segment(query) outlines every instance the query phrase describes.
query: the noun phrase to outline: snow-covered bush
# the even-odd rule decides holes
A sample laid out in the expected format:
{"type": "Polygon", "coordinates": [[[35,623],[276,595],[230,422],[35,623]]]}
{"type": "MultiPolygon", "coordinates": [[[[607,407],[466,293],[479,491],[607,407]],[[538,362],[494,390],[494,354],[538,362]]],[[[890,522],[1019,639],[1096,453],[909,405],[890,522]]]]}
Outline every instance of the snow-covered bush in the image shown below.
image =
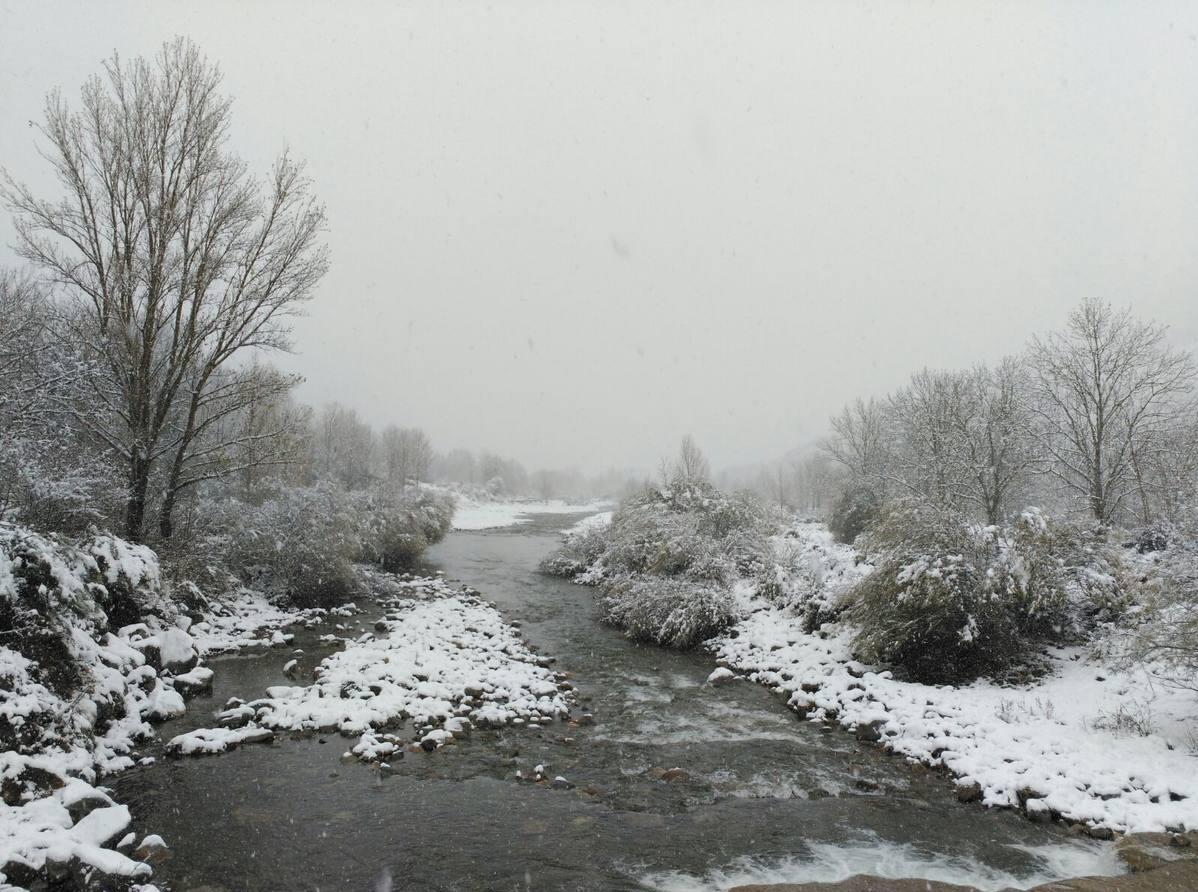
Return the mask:
{"type": "Polygon", "coordinates": [[[1167,546],[1146,555],[1143,583],[1140,588],[1144,602],[1134,618],[1136,622],[1123,655],[1128,662],[1147,664],[1153,673],[1172,685],[1198,690],[1198,506],[1190,506],[1181,510],[1167,530],[1167,546]]]}
{"type": "Polygon", "coordinates": [[[1032,646],[1063,633],[1066,617],[1068,579],[1057,553],[1058,546],[1046,520],[1037,510],[1026,511],[1011,527],[981,527],[927,506],[903,503],[891,506],[866,536],[865,546],[877,569],[854,588],[852,615],[860,628],[855,647],[868,660],[893,664],[919,680],[933,682],[958,681],[1007,667],[1026,656],[1032,646]]]}
{"type": "Polygon", "coordinates": [[[768,515],[749,493],[724,494],[705,480],[679,477],[664,485],[649,487],[623,501],[608,527],[589,529],[572,536],[541,565],[544,571],[602,587],[599,604],[606,620],[626,630],[631,637],[676,647],[689,647],[723,630],[737,618],[733,589],[739,580],[759,577],[770,563],[768,515]]]}
{"type": "Polygon", "coordinates": [[[157,556],[151,550],[105,534],[77,542],[43,536],[27,528],[0,522],[0,752],[37,753],[51,746],[68,748],[83,744],[114,720],[125,716],[129,706],[127,681],[119,670],[121,662],[140,665],[145,658],[131,655],[130,645],[112,641],[111,632],[130,624],[150,621],[160,628],[168,628],[178,613],[162,590],[157,556]]]}
{"type": "Polygon", "coordinates": [[[839,542],[850,544],[874,522],[882,508],[881,502],[874,490],[864,484],[854,483],[849,485],[835,501],[828,517],[828,527],[839,542]]]}
{"type": "Polygon", "coordinates": [[[630,638],[681,649],[690,648],[724,631],[739,618],[733,596],[728,588],[686,578],[623,576],[602,586],[599,602],[606,621],[623,629],[630,638]]]}
{"type": "Polygon", "coordinates": [[[846,594],[874,568],[851,546],[837,542],[826,525],[814,522],[797,522],[771,540],[773,559],[758,577],[757,592],[773,603],[790,609],[801,617],[804,631],[812,632],[825,622],[835,621],[849,604],[846,594]]]}
{"type": "Polygon", "coordinates": [[[429,490],[397,491],[386,487],[358,496],[355,503],[360,549],[357,559],[377,564],[387,570],[394,571],[412,567],[422,556],[428,546],[442,540],[450,530],[455,502],[450,495],[429,490]]]}
{"type": "Polygon", "coordinates": [[[586,581],[581,578],[596,565],[608,546],[608,525],[592,525],[566,535],[561,546],[541,562],[541,570],[546,573],[579,581],[586,581]]]}
{"type": "Polygon", "coordinates": [[[359,525],[351,498],[343,491],[329,483],[311,487],[282,489],[257,507],[231,499],[213,507],[206,525],[224,533],[224,565],[245,583],[286,597],[299,606],[323,606],[342,603],[354,589],[353,561],[360,552],[359,525]]]}
{"type": "Polygon", "coordinates": [[[356,589],[355,562],[376,563],[391,571],[413,565],[429,545],[443,539],[449,529],[454,506],[451,496],[418,488],[405,492],[384,487],[353,494],[327,482],[311,487],[281,487],[258,506],[231,499],[205,505],[203,527],[213,532],[196,538],[207,559],[191,563],[191,568],[217,578],[224,570],[246,584],[286,597],[297,606],[334,606],[343,602],[356,589]]]}

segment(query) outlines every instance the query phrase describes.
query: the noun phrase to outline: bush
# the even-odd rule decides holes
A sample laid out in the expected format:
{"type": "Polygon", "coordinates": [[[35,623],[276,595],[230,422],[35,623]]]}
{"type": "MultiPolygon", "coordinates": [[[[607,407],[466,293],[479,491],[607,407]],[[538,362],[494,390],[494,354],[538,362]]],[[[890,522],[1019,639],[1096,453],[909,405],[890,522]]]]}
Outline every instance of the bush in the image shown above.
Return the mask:
{"type": "Polygon", "coordinates": [[[50,746],[83,745],[126,714],[127,694],[120,672],[102,658],[97,641],[127,622],[141,622],[154,614],[169,622],[177,613],[161,590],[157,558],[151,550],[104,534],[77,541],[39,535],[26,527],[0,522],[0,665],[0,750],[16,753],[36,753],[50,746]]]}
{"type": "Polygon", "coordinates": [[[297,606],[329,606],[341,603],[356,589],[352,562],[361,549],[358,520],[349,495],[330,485],[324,484],[309,488],[284,488],[257,507],[230,499],[220,505],[208,519],[209,528],[223,530],[225,566],[243,582],[289,598],[297,606]]]}
{"type": "Polygon", "coordinates": [[[601,587],[600,608],[606,621],[626,630],[630,637],[674,647],[689,647],[726,629],[737,617],[732,590],[739,580],[762,576],[770,563],[767,514],[749,493],[724,494],[704,480],[676,478],[669,484],[645,489],[625,500],[614,514],[610,526],[576,533],[542,563],[542,570],[601,587]]]}
{"type": "Polygon", "coordinates": [[[815,632],[823,623],[836,621],[848,605],[846,594],[874,568],[852,547],[836,542],[825,524],[813,522],[797,522],[773,541],[774,558],[771,565],[758,578],[757,592],[777,605],[787,607],[800,617],[803,630],[808,633],[815,632]]]}
{"type": "Polygon", "coordinates": [[[331,484],[320,484],[309,488],[281,488],[256,507],[234,499],[204,505],[203,527],[213,532],[196,537],[195,548],[204,559],[189,561],[187,569],[201,576],[217,579],[226,571],[241,582],[285,597],[298,606],[336,606],[351,597],[357,586],[353,565],[357,562],[375,563],[392,572],[414,566],[429,545],[443,539],[450,529],[454,504],[451,496],[423,490],[401,491],[385,488],[350,494],[331,484]]]}
{"type": "Polygon", "coordinates": [[[738,618],[732,595],[727,589],[679,578],[647,577],[625,577],[604,586],[600,601],[605,620],[625,630],[630,638],[676,648],[690,648],[724,631],[738,618]]]}
{"type": "Polygon", "coordinates": [[[428,546],[444,539],[451,527],[454,505],[452,497],[426,490],[406,491],[382,488],[359,496],[355,504],[358,528],[359,551],[355,558],[361,561],[379,564],[383,569],[393,572],[410,568],[420,560],[428,546]]]}
{"type": "Polygon", "coordinates": [[[1135,617],[1136,622],[1123,656],[1130,663],[1147,665],[1152,673],[1173,686],[1198,690],[1198,506],[1182,509],[1166,531],[1167,546],[1151,554],[1152,562],[1145,575],[1142,589],[1146,595],[1144,605],[1135,617]]]}
{"type": "Polygon", "coordinates": [[[848,487],[834,503],[828,521],[828,526],[839,543],[852,544],[878,517],[883,503],[872,489],[862,484],[853,484],[848,487]]]}
{"type": "Polygon", "coordinates": [[[860,627],[855,646],[864,659],[896,665],[918,681],[957,682],[1008,667],[1025,657],[1036,644],[1062,635],[1065,626],[1068,580],[1057,552],[1060,546],[1041,514],[1034,509],[1024,513],[1010,528],[981,527],[924,506],[904,504],[891,507],[866,538],[866,548],[875,555],[876,570],[854,588],[852,615],[860,627]]]}
{"type": "Polygon", "coordinates": [[[540,568],[542,572],[582,582],[589,581],[583,577],[596,566],[608,546],[608,526],[592,526],[566,536],[562,545],[542,561],[540,568]]]}

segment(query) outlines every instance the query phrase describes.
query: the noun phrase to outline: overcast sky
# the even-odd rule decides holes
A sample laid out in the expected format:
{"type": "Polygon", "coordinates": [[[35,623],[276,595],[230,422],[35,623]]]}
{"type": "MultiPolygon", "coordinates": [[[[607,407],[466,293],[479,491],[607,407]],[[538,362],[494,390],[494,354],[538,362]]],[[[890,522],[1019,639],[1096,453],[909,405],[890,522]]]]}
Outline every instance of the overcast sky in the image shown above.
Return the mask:
{"type": "MultiPolygon", "coordinates": [[[[147,54],[175,35],[191,36],[222,67],[234,104],[233,145],[261,172],[285,145],[304,158],[328,211],[332,269],[295,333],[297,352],[279,363],[307,375],[301,398],[349,402],[372,420],[422,426],[440,447],[490,448],[537,466],[650,466],[690,431],[718,466],[768,460],[823,432],[828,415],[853,396],[887,392],[920,366],[958,367],[1018,350],[1031,333],[1056,326],[1082,297],[1101,296],[1170,324],[1179,343],[1198,342],[1198,3],[1070,3],[629,2],[363,3],[35,3],[0,0],[0,164],[33,186],[48,182],[30,127],[48,90],[60,86],[72,97],[105,56],[147,54]]],[[[0,213],[0,262],[13,262],[11,223],[0,213]]]]}

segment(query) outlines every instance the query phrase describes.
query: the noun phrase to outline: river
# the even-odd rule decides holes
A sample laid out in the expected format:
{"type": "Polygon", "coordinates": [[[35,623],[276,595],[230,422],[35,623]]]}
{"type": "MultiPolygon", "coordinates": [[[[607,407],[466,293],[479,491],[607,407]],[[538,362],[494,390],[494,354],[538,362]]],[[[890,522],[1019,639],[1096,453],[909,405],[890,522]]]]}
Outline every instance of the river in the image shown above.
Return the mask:
{"type": "MultiPolygon", "coordinates": [[[[596,621],[591,590],[536,573],[537,564],[576,516],[535,515],[532,523],[504,530],[454,533],[428,553],[428,567],[475,587],[496,604],[541,653],[557,657],[556,670],[569,672],[596,721],[591,726],[487,731],[435,753],[408,753],[387,777],[365,764],[340,758],[351,742],[334,735],[291,737],[206,758],[162,759],[109,780],[119,799],[130,806],[140,831],[163,834],[174,855],[156,869],[155,882],[178,892],[233,890],[683,890],[721,888],[731,882],[837,879],[853,872],[914,874],[995,888],[1104,869],[1110,852],[1053,826],[1035,825],[1016,815],[957,803],[949,778],[914,768],[840,731],[797,720],[769,690],[746,682],[715,688],[703,684],[714,665],[710,656],[639,646],[596,621]],[[538,764],[576,785],[565,791],[515,780],[538,764]],[[689,777],[666,782],[649,769],[682,768],[689,777]]],[[[193,700],[186,716],[161,728],[162,738],[207,724],[228,696],[258,697],[268,685],[288,683],[281,673],[289,648],[261,655],[222,657],[209,662],[217,674],[213,695],[193,700]]],[[[318,640],[325,627],[296,634],[307,669],[329,652],[318,640]]],[[[358,619],[368,629],[381,610],[358,619]]]]}

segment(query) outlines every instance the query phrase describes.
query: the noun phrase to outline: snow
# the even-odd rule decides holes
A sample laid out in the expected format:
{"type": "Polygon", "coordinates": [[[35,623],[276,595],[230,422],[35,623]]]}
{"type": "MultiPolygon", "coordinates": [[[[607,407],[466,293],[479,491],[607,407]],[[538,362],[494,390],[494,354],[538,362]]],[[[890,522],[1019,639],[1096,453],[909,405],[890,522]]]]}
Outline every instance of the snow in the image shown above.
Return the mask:
{"type": "Polygon", "coordinates": [[[453,530],[474,531],[508,527],[530,522],[533,514],[576,514],[600,511],[610,503],[600,501],[583,504],[574,504],[560,500],[538,501],[483,501],[467,496],[458,495],[453,520],[453,530]]]}
{"type": "Polygon", "coordinates": [[[584,534],[595,530],[604,528],[610,525],[614,515],[613,511],[608,510],[595,513],[583,518],[564,531],[564,536],[569,537],[584,534]]]}
{"type": "Polygon", "coordinates": [[[214,612],[205,616],[202,621],[194,623],[189,630],[202,657],[256,646],[262,647],[279,646],[288,642],[288,637],[280,629],[297,623],[314,624],[330,613],[339,613],[342,608],[332,611],[315,608],[303,610],[286,609],[273,604],[260,592],[242,588],[223,601],[214,604],[214,612]]]}
{"type": "Polygon", "coordinates": [[[719,667],[711,673],[706,680],[708,684],[714,686],[723,684],[736,678],[736,674],[726,667],[719,667]]]}
{"type": "Polygon", "coordinates": [[[804,634],[797,605],[758,602],[757,610],[709,645],[722,663],[785,696],[789,705],[813,721],[832,721],[848,729],[876,722],[884,748],[911,760],[948,769],[963,786],[979,784],[983,804],[1058,815],[1065,820],[1118,831],[1198,830],[1198,779],[1192,755],[1194,694],[1159,686],[1145,670],[1119,673],[1079,648],[1049,651],[1051,671],[1038,682],[1010,688],[982,680],[964,687],[934,686],[896,680],[889,671],[875,671],[852,661],[852,627],[826,622],[818,634],[804,634]]]}
{"type": "Polygon", "coordinates": [[[168,752],[179,755],[213,754],[224,752],[241,744],[251,742],[265,742],[273,739],[274,733],[270,730],[251,724],[240,728],[210,728],[200,729],[174,737],[167,744],[168,752]]]}
{"type": "Polygon", "coordinates": [[[75,858],[107,874],[132,878],[145,878],[151,874],[151,868],[120,853],[103,847],[123,834],[131,822],[128,807],[120,805],[95,808],[73,825],[67,806],[86,798],[108,799],[107,795],[97,789],[83,790],[88,785],[76,780],[59,790],[20,806],[12,806],[0,803],[0,887],[4,882],[3,865],[13,863],[40,871],[48,859],[63,863],[75,858]]]}
{"type": "MultiPolygon", "coordinates": [[[[296,622],[317,623],[327,614],[353,609],[294,611],[279,609],[257,593],[244,590],[233,593],[228,602],[212,601],[212,613],[197,623],[182,615],[163,591],[157,558],[152,550],[101,534],[79,544],[42,536],[20,526],[0,522],[0,601],[14,601],[24,610],[29,594],[20,588],[28,574],[26,561],[43,565],[51,583],[42,586],[38,596],[45,633],[57,635],[82,675],[76,689],[64,696],[46,686],[42,668],[18,651],[0,644],[0,724],[11,729],[20,749],[0,751],[0,778],[23,798],[17,805],[0,804],[0,869],[9,862],[40,871],[48,858],[62,862],[76,859],[104,873],[137,879],[150,876],[150,868],[108,847],[128,829],[129,812],[92,784],[100,777],[144,762],[137,748],[155,735],[150,722],[181,715],[186,709],[181,691],[206,687],[213,678],[212,670],[198,663],[207,654],[292,640],[281,628],[296,622]],[[142,620],[112,632],[101,606],[105,585],[131,585],[143,612],[142,620]],[[99,806],[73,824],[70,809],[99,806]],[[156,651],[163,668],[159,671],[146,656],[156,651]],[[103,723],[101,714],[123,716],[103,723]]],[[[249,740],[254,731],[242,729],[236,739],[249,740]]]]}
{"type": "MultiPolygon", "coordinates": [[[[361,736],[353,752],[370,760],[391,751],[386,745],[394,742],[376,731],[410,721],[418,739],[435,748],[469,732],[470,726],[546,721],[568,715],[571,701],[544,660],[533,654],[495,608],[470,591],[453,589],[441,579],[414,579],[395,586],[399,593],[388,601],[384,637],[365,636],[326,658],[316,669],[314,683],[307,686],[272,686],[265,697],[237,707],[239,721],[248,718],[245,707],[253,710],[253,727],[295,731],[329,729],[361,736]]],[[[174,739],[170,746],[180,752],[211,752],[233,739],[227,729],[207,729],[174,739]]]]}

